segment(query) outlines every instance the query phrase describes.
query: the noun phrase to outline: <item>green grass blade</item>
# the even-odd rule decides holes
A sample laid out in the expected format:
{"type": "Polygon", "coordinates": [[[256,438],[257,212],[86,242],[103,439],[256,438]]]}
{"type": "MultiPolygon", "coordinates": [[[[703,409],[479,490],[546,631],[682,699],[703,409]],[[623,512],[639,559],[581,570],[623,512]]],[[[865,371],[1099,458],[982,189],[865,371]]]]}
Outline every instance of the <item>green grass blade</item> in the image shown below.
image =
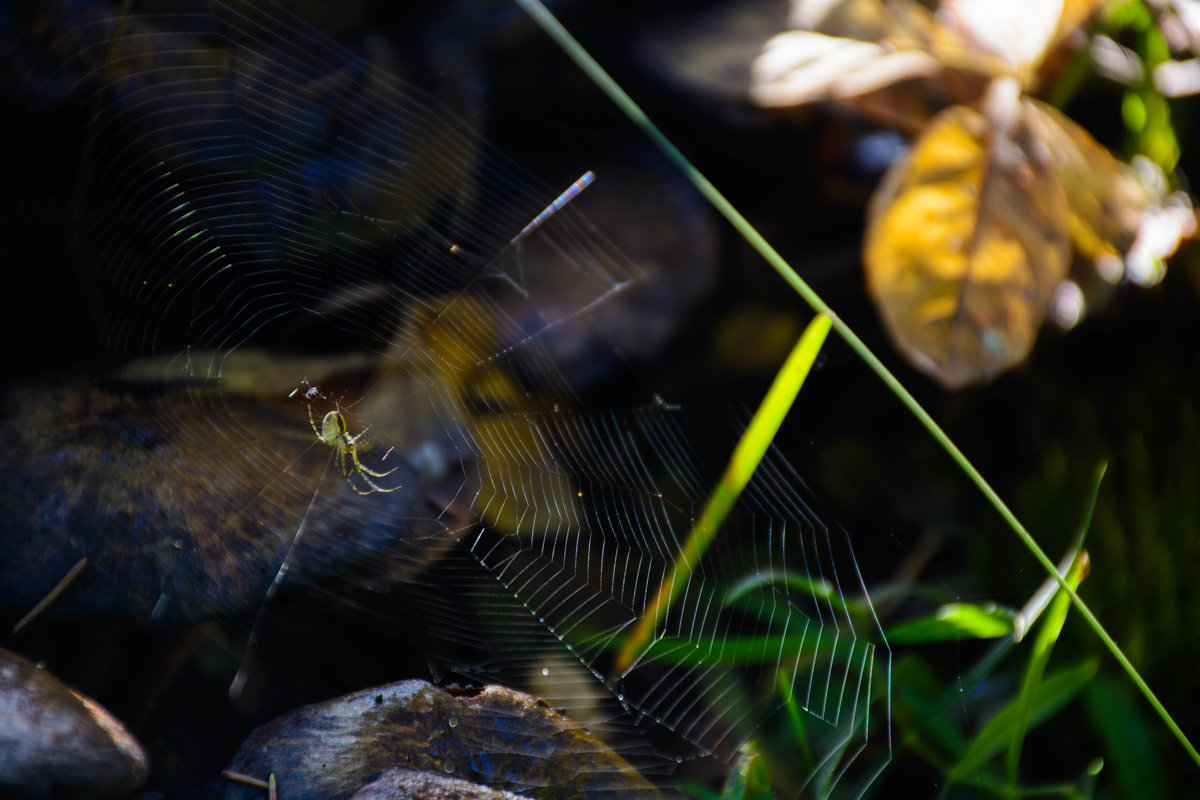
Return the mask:
{"type": "Polygon", "coordinates": [[[1126,686],[1117,684],[1101,677],[1086,689],[1083,697],[1092,729],[1104,744],[1106,763],[1111,764],[1114,797],[1170,797],[1164,776],[1168,774],[1154,736],[1126,686]]]}
{"type": "Polygon", "coordinates": [[[770,783],[765,760],[757,744],[751,741],[741,745],[734,768],[730,772],[718,800],[775,800],[770,791],[770,783]]]}
{"type": "MultiPolygon", "coordinates": [[[[982,685],[1026,634],[1040,620],[1055,597],[1063,597],[1055,581],[1047,579],[1014,616],[1014,631],[998,642],[967,672],[955,686],[943,692],[937,699],[921,697],[915,703],[912,696],[907,702],[923,709],[916,716],[917,724],[901,741],[900,747],[921,747],[920,737],[924,731],[942,727],[936,733],[947,751],[958,756],[967,750],[967,743],[963,740],[960,746],[944,724],[944,712],[961,701],[962,696],[971,694],[982,685]]],[[[1079,534],[1072,548],[1060,562],[1059,571],[1067,575],[1082,549],[1084,538],[1096,501],[1099,485],[1107,464],[1101,463],[1097,471],[1088,507],[1085,511],[1079,534]]],[[[924,673],[918,673],[917,683],[921,682],[924,673]]],[[[906,662],[911,671],[911,662],[906,662]]]]}
{"type": "Polygon", "coordinates": [[[677,788],[681,793],[701,800],[720,800],[720,795],[716,792],[698,783],[688,781],[678,783],[677,788]]]}
{"type": "Polygon", "coordinates": [[[1200,754],[1137,670],[1087,605],[1066,582],[1041,548],[996,492],[927,412],[859,338],[807,284],[715,187],[657,127],[637,105],[538,0],[515,0],[612,101],[637,125],[797,293],[816,311],[829,317],[833,328],[936,440],[988,500],[1049,575],[1053,576],[1088,625],[1107,648],[1196,764],[1200,766],[1200,754]]]}
{"type": "MultiPolygon", "coordinates": [[[[1022,746],[1038,692],[1054,647],[1060,635],[1070,607],[1069,598],[1060,591],[1051,603],[1033,644],[1028,664],[1015,708],[1016,719],[1013,726],[1006,758],[1007,781],[1010,788],[1015,789],[1017,785],[1022,746]]],[[[1080,550],[1068,571],[1067,580],[1076,589],[1088,571],[1087,550],[1080,550]]]]}
{"type": "Polygon", "coordinates": [[[722,479],[713,492],[689,536],[678,552],[669,574],[643,612],[635,628],[618,654],[616,666],[619,671],[627,669],[652,639],[656,629],[679,593],[686,585],[692,573],[770,445],[811,369],[831,327],[829,316],[818,315],[807,327],[776,377],[734,450],[722,479]]]}
{"type": "Polygon", "coordinates": [[[833,584],[823,579],[814,579],[808,575],[788,571],[767,573],[755,573],[747,576],[731,587],[726,593],[724,599],[725,605],[729,605],[761,589],[779,585],[804,593],[828,603],[838,604],[839,610],[847,611],[846,605],[841,600],[833,584]]]}
{"type": "Polygon", "coordinates": [[[886,635],[890,643],[908,644],[976,639],[998,638],[1013,634],[1015,613],[1010,609],[994,606],[984,606],[968,603],[950,603],[942,606],[932,614],[902,623],[889,629],[886,635]]]}
{"type": "Polygon", "coordinates": [[[792,741],[796,743],[805,761],[809,762],[813,761],[813,756],[804,724],[799,704],[795,697],[795,676],[782,669],[777,672],[777,686],[783,701],[785,711],[792,735],[792,741]]]}
{"type": "MultiPolygon", "coordinates": [[[[1017,708],[1017,723],[1014,727],[1006,759],[1008,788],[1015,790],[1018,782],[1021,751],[1035,696],[1048,664],[1051,653],[1064,625],[1069,607],[1069,598],[1060,591],[1055,593],[1031,651],[1030,660],[1021,686],[1017,708]]],[[[1080,523],[1074,547],[1075,551],[1066,572],[1066,581],[1076,590],[1089,571],[1088,552],[1083,549],[1098,500],[1100,488],[1107,469],[1107,462],[1102,460],[1095,472],[1087,506],[1080,523]]]]}
{"type": "MultiPolygon", "coordinates": [[[[1005,746],[1012,734],[1013,729],[1019,725],[1019,699],[1005,706],[985,725],[961,759],[949,772],[947,777],[950,782],[969,780],[985,767],[1005,746]]],[[[1097,663],[1093,660],[1060,670],[1038,683],[1030,714],[1023,723],[1024,727],[1033,728],[1050,717],[1078,695],[1096,677],[1097,663]]]]}

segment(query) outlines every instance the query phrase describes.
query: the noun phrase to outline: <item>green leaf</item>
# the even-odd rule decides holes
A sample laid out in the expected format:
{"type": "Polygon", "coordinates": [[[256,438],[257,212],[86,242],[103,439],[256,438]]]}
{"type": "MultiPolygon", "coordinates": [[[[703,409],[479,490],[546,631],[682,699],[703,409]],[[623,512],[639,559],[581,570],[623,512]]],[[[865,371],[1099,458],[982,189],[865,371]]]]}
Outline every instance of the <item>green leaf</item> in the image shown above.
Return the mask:
{"type": "MultiPolygon", "coordinates": [[[[1013,728],[1007,756],[1007,769],[1009,786],[1015,788],[1018,780],[1021,749],[1038,687],[1043,677],[1055,644],[1060,634],[1070,607],[1070,598],[1060,590],[1056,594],[1043,621],[1031,651],[1030,658],[1018,697],[1016,722],[1013,728]]],[[[1077,550],[1066,575],[1068,585],[1076,590],[1087,573],[1089,564],[1087,550],[1077,550]]],[[[1091,512],[1090,508],[1085,519],[1090,520],[1091,512]]],[[[1087,533],[1084,527],[1081,536],[1087,533]]]]}
{"type": "Polygon", "coordinates": [[[869,612],[860,603],[848,602],[830,581],[789,571],[788,572],[756,573],[747,576],[736,583],[726,592],[723,603],[727,607],[740,607],[753,613],[783,606],[791,602],[791,597],[798,593],[815,602],[825,603],[837,611],[858,616],[869,612]]]}
{"type": "Polygon", "coordinates": [[[964,603],[952,603],[941,607],[931,615],[899,624],[887,632],[888,641],[894,643],[920,643],[974,639],[998,638],[1012,633],[1014,629],[1014,613],[1009,609],[993,605],[979,605],[964,603]]]}
{"type": "Polygon", "coordinates": [[[924,660],[913,655],[902,657],[895,666],[893,678],[895,689],[893,707],[896,719],[903,732],[898,750],[912,749],[942,772],[949,771],[948,761],[956,761],[967,748],[968,743],[956,722],[956,716],[946,713],[948,706],[943,696],[943,680],[924,660]]]}
{"type": "Polygon", "coordinates": [[[775,800],[770,791],[770,783],[765,760],[756,743],[752,741],[748,741],[739,748],[738,756],[733,768],[730,772],[720,795],[720,800],[775,800]]]}
{"type": "Polygon", "coordinates": [[[796,634],[735,636],[702,644],[686,637],[661,635],[647,646],[646,652],[662,664],[696,665],[708,663],[714,658],[713,650],[719,648],[719,663],[725,666],[775,664],[786,654],[802,667],[807,667],[814,658],[828,656],[843,662],[857,653],[861,659],[863,640],[850,637],[835,638],[830,636],[819,637],[801,632],[796,634]]]}
{"type": "Polygon", "coordinates": [[[779,573],[754,573],[745,577],[727,591],[724,604],[728,605],[743,596],[763,588],[778,586],[798,590],[815,598],[827,601],[837,601],[839,597],[833,584],[822,578],[815,579],[810,576],[790,571],[779,573]]]}
{"type": "MultiPolygon", "coordinates": [[[[1014,729],[1019,723],[1019,698],[1005,705],[984,727],[958,763],[950,770],[948,778],[955,782],[969,778],[1005,747],[1012,735],[1014,729]]],[[[1093,659],[1072,667],[1057,671],[1040,683],[1034,699],[1026,728],[1033,729],[1068,703],[1093,679],[1099,664],[1093,659]]]]}
{"type": "Polygon", "coordinates": [[[800,706],[796,699],[795,694],[794,682],[788,672],[782,669],[777,671],[777,686],[784,703],[784,707],[791,730],[792,738],[806,761],[812,761],[812,754],[800,706]]]}
{"type": "Polygon", "coordinates": [[[1158,750],[1152,745],[1153,736],[1145,718],[1131,700],[1125,687],[1101,677],[1088,687],[1084,695],[1085,706],[1093,728],[1104,742],[1107,761],[1118,788],[1117,795],[1123,797],[1167,797],[1168,793],[1162,777],[1165,771],[1158,750]]]}
{"type": "Polygon", "coordinates": [[[698,800],[719,800],[719,795],[710,789],[698,783],[690,781],[685,781],[677,784],[677,788],[686,795],[694,797],[698,800]]]}

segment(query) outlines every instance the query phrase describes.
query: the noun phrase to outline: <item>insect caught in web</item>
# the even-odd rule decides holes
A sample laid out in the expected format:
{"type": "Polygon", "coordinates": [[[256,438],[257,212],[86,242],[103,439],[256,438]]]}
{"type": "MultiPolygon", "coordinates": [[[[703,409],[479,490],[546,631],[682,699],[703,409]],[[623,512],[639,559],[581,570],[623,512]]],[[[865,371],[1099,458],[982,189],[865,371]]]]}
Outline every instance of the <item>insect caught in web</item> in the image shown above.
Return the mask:
{"type": "Polygon", "coordinates": [[[313,417],[311,403],[308,403],[308,413],[310,424],[319,441],[334,448],[334,456],[339,472],[355,492],[366,495],[376,492],[390,492],[400,488],[400,484],[386,489],[378,485],[371,479],[385,477],[395,471],[396,467],[383,472],[373,470],[362,463],[358,455],[358,442],[366,434],[367,428],[355,436],[349,433],[345,417],[339,406],[326,413],[319,428],[313,417]],[[363,490],[355,482],[355,476],[370,488],[363,490]]]}

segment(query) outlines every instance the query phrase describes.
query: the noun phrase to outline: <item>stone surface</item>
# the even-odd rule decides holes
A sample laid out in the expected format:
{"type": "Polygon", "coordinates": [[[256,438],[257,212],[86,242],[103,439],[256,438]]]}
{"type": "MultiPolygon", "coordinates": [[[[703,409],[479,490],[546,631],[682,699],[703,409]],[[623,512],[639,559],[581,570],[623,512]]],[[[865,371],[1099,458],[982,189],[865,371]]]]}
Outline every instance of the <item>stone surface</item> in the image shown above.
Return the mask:
{"type": "Polygon", "coordinates": [[[38,798],[101,798],[129,794],[145,781],[149,767],[141,746],[117,719],[95,701],[68,688],[48,672],[12,652],[0,649],[0,795],[7,797],[38,798]]]}
{"type": "MultiPolygon", "coordinates": [[[[256,729],[241,747],[227,768],[233,772],[259,777],[275,774],[282,794],[293,800],[349,798],[382,772],[398,768],[448,775],[546,800],[607,800],[660,797],[656,788],[593,735],[536,698],[495,685],[468,692],[443,691],[423,681],[411,680],[374,688],[294,710],[256,729]]],[[[224,793],[226,800],[250,800],[257,797],[255,789],[229,782],[224,793]]]]}

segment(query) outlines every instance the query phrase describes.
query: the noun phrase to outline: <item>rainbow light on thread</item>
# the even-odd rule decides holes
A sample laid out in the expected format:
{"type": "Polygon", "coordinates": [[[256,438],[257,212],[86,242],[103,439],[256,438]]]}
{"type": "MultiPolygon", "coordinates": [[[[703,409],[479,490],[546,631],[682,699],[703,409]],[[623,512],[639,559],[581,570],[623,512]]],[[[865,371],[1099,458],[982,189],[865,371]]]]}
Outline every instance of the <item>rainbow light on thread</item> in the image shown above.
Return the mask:
{"type": "Polygon", "coordinates": [[[576,196],[591,184],[595,177],[593,172],[590,170],[585,173],[543,210],[509,242],[509,246],[516,244],[543,224],[551,216],[562,208],[576,196]]]}

